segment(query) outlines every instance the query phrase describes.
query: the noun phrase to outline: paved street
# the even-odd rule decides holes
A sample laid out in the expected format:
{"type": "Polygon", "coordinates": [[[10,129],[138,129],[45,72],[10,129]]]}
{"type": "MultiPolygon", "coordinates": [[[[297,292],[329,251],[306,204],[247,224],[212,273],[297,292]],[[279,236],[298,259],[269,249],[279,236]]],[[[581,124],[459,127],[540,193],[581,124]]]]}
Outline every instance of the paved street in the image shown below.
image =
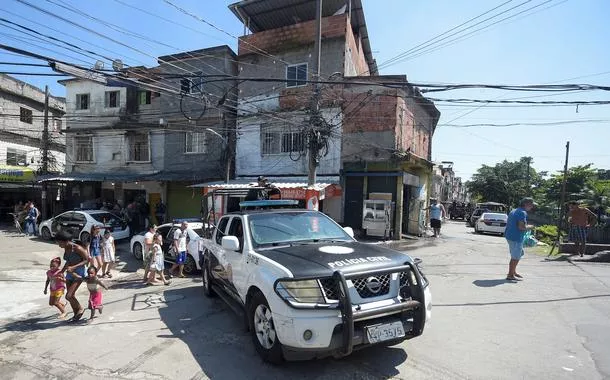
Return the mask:
{"type": "MultiPolygon", "coordinates": [[[[137,267],[124,244],[120,246],[122,274],[110,284],[112,289],[105,293],[105,313],[91,324],[70,325],[55,318],[56,311],[45,305],[47,298],[43,295],[44,273],[51,257],[60,253],[57,245],[4,234],[0,235],[0,371],[3,379],[83,379],[96,378],[129,379],[281,379],[367,379],[390,378],[417,379],[610,379],[610,265],[588,263],[575,265],[565,261],[545,261],[544,256],[527,253],[519,268],[525,279],[517,284],[504,281],[508,254],[502,237],[475,235],[460,222],[446,224],[440,239],[423,239],[409,249],[413,256],[422,258],[433,292],[433,319],[422,337],[393,347],[368,349],[341,360],[329,359],[274,367],[261,362],[239,320],[221,301],[206,299],[201,293],[200,281],[195,278],[174,281],[170,287],[144,288],[138,280],[137,267]]],[[[87,293],[83,286],[79,293],[80,302],[86,302],[87,293]]]]}

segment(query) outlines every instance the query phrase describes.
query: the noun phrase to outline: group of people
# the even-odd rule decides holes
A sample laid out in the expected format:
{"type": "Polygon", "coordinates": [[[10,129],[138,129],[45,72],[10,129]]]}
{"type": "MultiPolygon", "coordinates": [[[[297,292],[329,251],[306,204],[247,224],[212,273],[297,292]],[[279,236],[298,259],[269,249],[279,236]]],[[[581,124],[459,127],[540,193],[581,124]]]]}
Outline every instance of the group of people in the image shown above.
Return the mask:
{"type": "MultiPolygon", "coordinates": [[[[156,225],[151,225],[144,237],[143,259],[144,273],[143,281],[148,285],[155,285],[157,282],[157,277],[166,285],[171,284],[164,274],[165,268],[164,263],[165,259],[162,247],[163,245],[163,237],[157,230],[156,225]]],[[[168,272],[168,277],[170,278],[176,275],[181,278],[185,277],[183,271],[187,258],[188,223],[182,222],[180,228],[174,231],[173,240],[171,249],[174,253],[175,257],[175,262],[168,272]]]]}
{"type": "Polygon", "coordinates": [[[85,310],[76,297],[76,292],[82,283],[86,282],[89,295],[88,308],[91,314],[88,322],[93,321],[97,310],[101,315],[103,308],[103,299],[101,288],[108,290],[108,287],[99,279],[104,278],[112,278],[111,270],[115,261],[115,250],[114,239],[109,230],[105,230],[102,237],[99,225],[91,228],[91,239],[87,245],[72,241],[70,234],[65,231],[59,231],[55,237],[58,244],[64,251],[63,260],[65,265],[61,266],[62,258],[56,257],[51,260],[44,291],[45,296],[50,289],[49,300],[49,305],[57,308],[60,313],[59,318],[64,319],[67,315],[65,308],[66,304],[61,302],[62,295],[69,302],[73,312],[72,322],[79,321],[82,317],[85,310]]]}
{"type": "MultiPolygon", "coordinates": [[[[109,202],[99,200],[95,201],[95,208],[104,211],[111,212],[122,217],[128,223],[132,235],[138,233],[154,223],[149,218],[151,210],[150,206],[144,197],[138,197],[130,202],[124,207],[122,207],[120,201],[109,202]]],[[[155,220],[158,225],[165,223],[166,219],[166,213],[167,207],[163,201],[159,200],[154,209],[155,220]]]]}

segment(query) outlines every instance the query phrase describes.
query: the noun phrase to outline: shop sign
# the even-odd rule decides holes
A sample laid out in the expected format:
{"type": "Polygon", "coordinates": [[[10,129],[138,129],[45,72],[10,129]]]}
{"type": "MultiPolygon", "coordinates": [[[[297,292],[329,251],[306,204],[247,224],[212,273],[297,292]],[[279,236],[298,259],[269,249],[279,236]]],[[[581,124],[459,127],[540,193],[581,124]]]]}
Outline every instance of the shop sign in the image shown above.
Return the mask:
{"type": "Polygon", "coordinates": [[[0,182],[32,182],[35,176],[33,170],[28,168],[21,167],[0,165],[0,182]]]}
{"type": "Polygon", "coordinates": [[[301,200],[305,200],[307,191],[305,188],[280,188],[281,192],[282,199],[301,200]]]}

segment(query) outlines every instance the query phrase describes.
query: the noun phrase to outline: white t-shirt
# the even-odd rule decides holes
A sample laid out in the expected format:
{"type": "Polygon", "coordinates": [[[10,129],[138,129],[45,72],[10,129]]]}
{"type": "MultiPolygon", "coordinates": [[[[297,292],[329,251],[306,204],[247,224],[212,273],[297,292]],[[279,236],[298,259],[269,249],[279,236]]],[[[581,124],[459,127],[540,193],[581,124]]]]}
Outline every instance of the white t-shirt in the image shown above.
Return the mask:
{"type": "Polygon", "coordinates": [[[178,239],[178,250],[179,252],[183,252],[187,251],[187,244],[186,240],[188,235],[187,230],[182,231],[181,229],[177,229],[174,233],[174,241],[178,239]]]}
{"type": "Polygon", "coordinates": [[[149,231],[145,233],[144,238],[145,248],[146,248],[150,247],[150,251],[152,251],[153,245],[153,243],[154,233],[153,233],[149,231]],[[150,245],[149,247],[149,243],[150,241],[150,245]]]}

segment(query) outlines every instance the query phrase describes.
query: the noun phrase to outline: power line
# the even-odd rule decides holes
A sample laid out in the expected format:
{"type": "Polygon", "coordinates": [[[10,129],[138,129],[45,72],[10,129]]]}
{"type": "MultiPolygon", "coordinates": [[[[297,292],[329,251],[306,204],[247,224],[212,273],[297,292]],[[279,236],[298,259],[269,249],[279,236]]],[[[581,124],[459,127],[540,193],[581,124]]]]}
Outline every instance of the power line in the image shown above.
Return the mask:
{"type": "Polygon", "coordinates": [[[504,18],[470,32],[464,35],[455,38],[449,41],[444,42],[442,46],[432,47],[434,44],[457,35],[465,31],[513,10],[532,1],[533,0],[528,0],[488,18],[462,30],[442,38],[434,43],[423,46],[413,50],[408,53],[403,53],[399,58],[394,60],[388,64],[383,63],[378,67],[383,67],[385,68],[408,59],[436,49],[456,41],[472,35],[478,32],[486,29],[494,25],[498,24],[544,5],[555,0],[548,0],[519,12],[510,15],[504,18]]]}
{"type": "MultiPolygon", "coordinates": [[[[394,57],[387,60],[379,65],[379,68],[395,61],[403,57],[413,51],[442,37],[459,28],[468,24],[473,21],[482,17],[487,14],[492,12],[497,9],[502,7],[507,4],[514,0],[509,0],[477,16],[470,19],[465,22],[458,25],[420,44],[415,46],[404,52],[399,54],[394,57]]],[[[482,21],[484,22],[488,20],[488,19],[482,21]]]]}

